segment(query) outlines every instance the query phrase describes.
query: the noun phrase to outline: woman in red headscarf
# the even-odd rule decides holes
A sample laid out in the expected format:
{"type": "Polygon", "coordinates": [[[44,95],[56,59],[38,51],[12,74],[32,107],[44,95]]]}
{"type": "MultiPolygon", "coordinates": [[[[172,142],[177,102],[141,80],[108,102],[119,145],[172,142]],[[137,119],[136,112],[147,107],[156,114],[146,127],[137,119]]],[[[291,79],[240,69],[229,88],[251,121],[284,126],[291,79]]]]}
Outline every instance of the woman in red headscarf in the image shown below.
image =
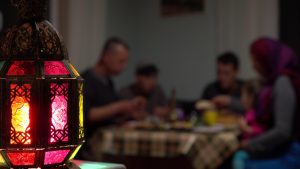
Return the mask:
{"type": "Polygon", "coordinates": [[[255,41],[251,46],[251,52],[254,68],[264,80],[264,85],[259,95],[255,108],[256,118],[257,122],[266,127],[267,131],[259,136],[243,142],[242,145],[243,150],[236,153],[233,163],[233,168],[238,169],[296,169],[300,168],[300,128],[298,124],[300,123],[300,111],[300,79],[299,62],[298,58],[292,50],[288,46],[270,38],[262,38],[255,41]]]}

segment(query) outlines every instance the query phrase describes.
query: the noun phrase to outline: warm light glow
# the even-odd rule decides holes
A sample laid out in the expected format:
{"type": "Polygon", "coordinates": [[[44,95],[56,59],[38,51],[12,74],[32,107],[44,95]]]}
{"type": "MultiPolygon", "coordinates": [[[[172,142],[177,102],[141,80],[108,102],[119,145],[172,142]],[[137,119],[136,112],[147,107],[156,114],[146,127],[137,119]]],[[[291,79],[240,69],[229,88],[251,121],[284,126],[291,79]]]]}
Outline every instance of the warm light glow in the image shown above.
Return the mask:
{"type": "Polygon", "coordinates": [[[52,116],[51,121],[54,128],[53,130],[54,134],[51,137],[50,142],[53,143],[57,142],[60,138],[64,138],[60,141],[68,141],[68,136],[63,136],[63,134],[68,134],[68,130],[66,127],[68,121],[67,118],[67,98],[66,100],[67,94],[63,92],[66,90],[67,93],[67,90],[68,84],[58,85],[53,83],[52,85],[51,83],[51,87],[54,91],[55,88],[55,93],[54,98],[51,104],[51,108],[52,116]]]}
{"type": "Polygon", "coordinates": [[[65,96],[55,96],[55,98],[53,102],[52,103],[52,107],[51,105],[52,111],[52,124],[54,125],[55,129],[58,129],[63,130],[65,126],[67,123],[67,102],[64,97],[65,96]]]}
{"type": "Polygon", "coordinates": [[[69,75],[69,73],[65,66],[62,62],[58,61],[45,61],[44,66],[44,70],[46,75],[69,75]]]}
{"type": "MultiPolygon", "coordinates": [[[[17,133],[13,134],[11,140],[10,139],[11,144],[16,144],[20,143],[27,144],[31,144],[30,133],[29,135],[30,126],[29,128],[30,122],[30,117],[29,119],[30,112],[30,108],[28,100],[26,100],[25,92],[22,88],[17,86],[16,84],[12,84],[11,86],[11,90],[18,88],[16,92],[20,94],[25,94],[22,96],[19,95],[14,97],[14,99],[11,104],[12,118],[11,120],[13,131],[17,133]]],[[[26,84],[23,86],[28,88],[26,89],[30,89],[30,85],[26,84]]]]}
{"type": "Polygon", "coordinates": [[[30,122],[29,117],[29,106],[28,102],[25,101],[24,98],[20,97],[17,96],[12,104],[11,109],[12,107],[12,125],[15,129],[17,131],[21,132],[25,132],[27,128],[28,127],[30,122]]]}
{"type": "MultiPolygon", "coordinates": [[[[64,130],[64,128],[67,123],[67,102],[64,96],[55,96],[54,100],[53,101],[51,106],[52,110],[52,123],[55,128],[55,130],[64,130]]],[[[51,142],[55,142],[56,140],[53,138],[51,138],[51,142]]],[[[68,141],[68,140],[67,136],[63,141],[68,141]]]]}
{"type": "Polygon", "coordinates": [[[7,153],[7,155],[13,165],[17,166],[30,165],[34,165],[35,157],[35,153],[7,153]]]}
{"type": "Polygon", "coordinates": [[[49,151],[45,153],[45,157],[44,162],[45,165],[54,164],[58,164],[63,162],[70,151],[71,150],[58,150],[56,151],[49,151]]]}
{"type": "Polygon", "coordinates": [[[83,91],[83,86],[81,83],[80,88],[79,103],[79,139],[80,139],[84,137],[83,126],[84,125],[83,122],[84,124],[83,117],[84,119],[83,114],[83,96],[82,89],[83,91]]]}

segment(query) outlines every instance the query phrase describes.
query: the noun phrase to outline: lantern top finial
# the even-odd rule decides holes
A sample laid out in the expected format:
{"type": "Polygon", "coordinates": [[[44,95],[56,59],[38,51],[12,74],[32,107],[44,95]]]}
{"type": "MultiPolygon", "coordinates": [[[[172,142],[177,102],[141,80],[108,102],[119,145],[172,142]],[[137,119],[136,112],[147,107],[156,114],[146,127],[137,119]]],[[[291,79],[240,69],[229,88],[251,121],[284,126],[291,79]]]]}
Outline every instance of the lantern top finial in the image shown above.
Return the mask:
{"type": "Polygon", "coordinates": [[[11,3],[17,8],[18,12],[18,16],[20,20],[26,20],[24,21],[31,20],[41,20],[45,19],[46,14],[47,10],[47,1],[49,0],[11,0],[11,3]]]}
{"type": "Polygon", "coordinates": [[[58,32],[56,30],[46,18],[46,13],[49,0],[11,0],[11,3],[17,8],[18,12],[19,19],[19,23],[6,30],[1,39],[0,40],[0,60],[44,60],[60,61],[66,59],[68,59],[68,55],[62,39],[58,32]]]}

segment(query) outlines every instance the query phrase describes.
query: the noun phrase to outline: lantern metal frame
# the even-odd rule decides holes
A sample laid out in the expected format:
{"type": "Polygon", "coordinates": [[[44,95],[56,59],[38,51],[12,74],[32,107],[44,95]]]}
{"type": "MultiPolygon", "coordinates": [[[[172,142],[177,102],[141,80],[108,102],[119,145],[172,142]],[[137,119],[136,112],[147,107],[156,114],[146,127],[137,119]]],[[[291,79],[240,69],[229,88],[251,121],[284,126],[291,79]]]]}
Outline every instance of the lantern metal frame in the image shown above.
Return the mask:
{"type": "MultiPolygon", "coordinates": [[[[83,115],[83,80],[70,62],[68,56],[67,51],[61,37],[52,25],[43,16],[46,6],[48,0],[12,0],[13,3],[19,11],[20,22],[8,30],[1,39],[0,48],[0,97],[2,100],[0,102],[0,167],[14,168],[18,169],[25,168],[65,168],[68,161],[73,158],[76,153],[84,142],[83,115]],[[51,84],[61,85],[67,83],[67,89],[61,89],[68,94],[65,97],[67,105],[67,122],[64,127],[67,129],[67,140],[56,140],[55,144],[50,141],[53,133],[51,133],[52,117],[52,110],[51,105],[58,89],[52,89],[51,84]],[[19,138],[19,133],[14,133],[12,121],[12,94],[20,95],[20,91],[25,92],[20,89],[25,84],[29,84],[31,89],[26,89],[25,94],[30,94],[28,103],[30,107],[28,111],[30,122],[28,127],[30,134],[25,132],[25,140],[14,140],[12,143],[12,135],[19,138]],[[12,65],[17,62],[32,62],[34,73],[30,74],[8,74],[12,65]],[[35,153],[33,164],[27,164],[15,165],[9,155],[14,153],[35,153]],[[47,75],[45,71],[45,62],[52,62],[61,64],[68,74],[55,74],[47,75]],[[62,161],[49,164],[45,162],[46,152],[68,150],[63,152],[66,154],[62,161]],[[26,138],[30,136],[30,144],[27,144],[26,138]],[[19,88],[12,90],[12,84],[19,88]]],[[[58,130],[59,139],[62,139],[66,131],[58,130]]]]}

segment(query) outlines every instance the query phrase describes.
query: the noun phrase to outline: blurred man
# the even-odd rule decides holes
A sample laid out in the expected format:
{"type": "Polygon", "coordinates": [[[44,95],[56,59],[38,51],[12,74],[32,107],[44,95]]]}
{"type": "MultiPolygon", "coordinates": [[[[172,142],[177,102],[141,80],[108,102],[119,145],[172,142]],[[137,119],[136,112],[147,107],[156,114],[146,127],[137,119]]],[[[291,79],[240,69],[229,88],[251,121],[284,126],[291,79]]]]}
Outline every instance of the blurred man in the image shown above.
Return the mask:
{"type": "MultiPolygon", "coordinates": [[[[111,79],[112,76],[118,75],[126,68],[129,55],[129,48],[127,44],[120,39],[116,38],[110,38],[105,44],[99,60],[95,66],[85,71],[81,76],[85,79],[84,96],[85,127],[86,143],[81,153],[80,154],[83,159],[93,160],[97,154],[91,154],[88,148],[93,144],[92,146],[97,145],[97,140],[95,144],[91,143],[92,138],[95,134],[97,129],[106,126],[119,123],[123,118],[121,117],[131,116],[131,114],[139,109],[139,99],[132,98],[132,100],[120,101],[115,90],[113,82],[111,79]]],[[[96,147],[89,148],[94,150],[96,147]]]]}
{"type": "Polygon", "coordinates": [[[120,91],[120,96],[125,99],[131,99],[137,97],[141,97],[145,99],[147,103],[147,105],[145,111],[149,114],[155,115],[162,119],[165,119],[168,114],[169,109],[167,107],[167,100],[164,93],[161,88],[157,83],[158,70],[156,66],[152,64],[145,64],[138,67],[137,68],[135,74],[135,82],[132,84],[124,88],[120,91]]]}
{"type": "Polygon", "coordinates": [[[242,81],[238,79],[239,67],[239,60],[236,56],[236,55],[230,52],[228,52],[220,55],[217,59],[217,80],[206,87],[201,98],[207,100],[211,100],[217,106],[220,108],[228,107],[234,110],[235,111],[241,111],[242,108],[240,103],[238,103],[241,96],[241,90],[243,83],[242,81]]]}

